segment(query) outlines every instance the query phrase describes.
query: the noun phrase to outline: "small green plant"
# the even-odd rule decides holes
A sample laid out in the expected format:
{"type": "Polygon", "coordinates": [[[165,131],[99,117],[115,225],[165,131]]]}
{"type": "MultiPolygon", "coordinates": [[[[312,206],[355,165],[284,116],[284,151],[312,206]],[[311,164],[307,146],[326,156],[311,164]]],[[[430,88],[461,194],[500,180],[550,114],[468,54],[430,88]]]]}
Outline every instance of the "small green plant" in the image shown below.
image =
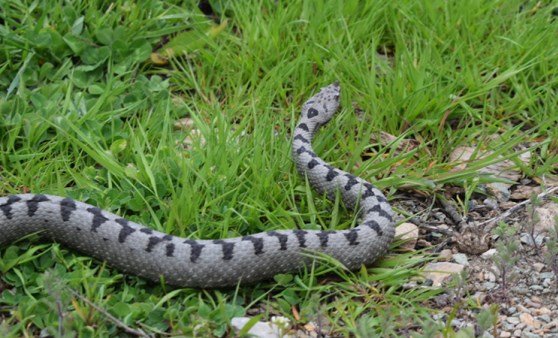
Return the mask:
{"type": "Polygon", "coordinates": [[[436,321],[430,318],[429,318],[422,322],[421,324],[421,328],[420,332],[412,332],[410,336],[414,338],[425,338],[436,337],[442,332],[443,332],[444,327],[442,323],[436,321]]]}
{"type": "Polygon", "coordinates": [[[540,217],[536,211],[536,208],[541,205],[541,201],[536,194],[533,194],[530,199],[530,203],[526,206],[527,214],[527,219],[525,223],[526,229],[536,253],[539,254],[541,249],[537,243],[537,236],[542,236],[539,234],[537,234],[536,229],[537,223],[538,225],[540,221],[540,217]]]}
{"type": "Polygon", "coordinates": [[[455,303],[461,302],[464,297],[465,297],[468,290],[467,279],[468,281],[468,271],[464,268],[460,273],[454,274],[452,280],[445,289],[447,294],[450,295],[452,301],[455,303]]]}
{"type": "Polygon", "coordinates": [[[476,317],[479,332],[484,332],[492,328],[492,334],[495,338],[498,336],[497,331],[497,326],[499,315],[498,317],[500,307],[499,304],[494,303],[489,306],[481,310],[476,317]]]}
{"type": "Polygon", "coordinates": [[[546,245],[547,250],[544,256],[545,263],[551,268],[555,275],[555,281],[557,289],[558,287],[558,216],[555,220],[554,226],[549,232],[548,239],[546,245]]]}
{"type": "Polygon", "coordinates": [[[497,253],[491,257],[496,267],[493,271],[500,280],[500,294],[504,300],[508,300],[509,284],[516,276],[513,270],[519,258],[518,253],[520,246],[519,242],[513,237],[517,231],[503,222],[500,222],[498,226],[494,229],[494,234],[499,237],[496,245],[497,253]]]}

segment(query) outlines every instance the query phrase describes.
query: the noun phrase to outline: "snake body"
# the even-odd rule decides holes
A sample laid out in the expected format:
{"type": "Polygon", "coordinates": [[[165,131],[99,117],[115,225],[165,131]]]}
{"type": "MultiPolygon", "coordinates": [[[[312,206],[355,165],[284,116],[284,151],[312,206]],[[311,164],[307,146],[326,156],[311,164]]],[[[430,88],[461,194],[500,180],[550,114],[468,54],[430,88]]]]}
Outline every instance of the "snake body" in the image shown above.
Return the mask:
{"type": "Polygon", "coordinates": [[[337,82],[322,89],[306,102],[302,110],[302,116],[293,133],[292,155],[299,173],[306,177],[314,189],[332,199],[339,195],[346,206],[357,211],[360,221],[355,228],[341,231],[325,230],[283,230],[271,231],[240,237],[215,240],[197,240],[182,238],[159,232],[88,204],[63,197],[40,194],[23,194],[0,197],[0,247],[8,245],[30,233],[39,233],[44,237],[106,262],[117,269],[155,281],[163,279],[168,284],[185,287],[223,287],[251,283],[272,278],[275,274],[293,272],[313,262],[312,253],[322,253],[333,257],[350,269],[358,269],[363,264],[370,264],[386,251],[394,236],[393,213],[384,195],[371,184],[362,179],[327,164],[313,152],[311,141],[318,128],[328,122],[339,106],[340,88],[337,82]]]}

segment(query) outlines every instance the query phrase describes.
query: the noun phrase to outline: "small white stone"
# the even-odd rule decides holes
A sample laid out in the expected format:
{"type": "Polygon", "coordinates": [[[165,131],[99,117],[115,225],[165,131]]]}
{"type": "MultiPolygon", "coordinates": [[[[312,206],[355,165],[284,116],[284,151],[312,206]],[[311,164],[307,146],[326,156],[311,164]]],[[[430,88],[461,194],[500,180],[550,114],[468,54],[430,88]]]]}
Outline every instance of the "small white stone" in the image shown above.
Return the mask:
{"type": "Polygon", "coordinates": [[[414,251],[417,241],[419,237],[419,231],[418,227],[414,224],[410,223],[403,223],[396,228],[395,236],[400,238],[406,241],[398,247],[407,251],[414,251]]]}
{"type": "MultiPolygon", "coordinates": [[[[257,322],[251,327],[247,333],[252,337],[261,338],[275,338],[280,337],[287,338],[292,336],[286,335],[285,330],[289,327],[284,327],[283,324],[291,322],[286,318],[286,322],[281,319],[277,317],[281,325],[276,325],[272,317],[272,322],[257,322]]],[[[242,329],[252,318],[246,317],[235,317],[231,319],[231,325],[234,329],[238,331],[242,329]]]]}
{"type": "Polygon", "coordinates": [[[466,266],[470,265],[469,264],[467,255],[466,255],[462,253],[457,253],[452,255],[452,260],[456,263],[466,266]]]}
{"type": "Polygon", "coordinates": [[[541,323],[537,320],[536,320],[528,313],[521,313],[519,316],[520,321],[529,327],[535,328],[539,328],[541,325],[541,323]]]}
{"type": "Polygon", "coordinates": [[[454,274],[459,273],[464,270],[464,266],[459,264],[446,262],[433,262],[427,264],[424,269],[424,277],[433,281],[432,287],[439,287],[449,278],[454,274]]]}
{"type": "Polygon", "coordinates": [[[546,266],[545,264],[539,262],[535,262],[534,264],[533,262],[533,267],[537,272],[541,272],[546,266]]]}
{"type": "Polygon", "coordinates": [[[512,317],[508,317],[507,316],[506,321],[511,324],[516,325],[520,323],[520,321],[518,317],[510,316],[512,317]]]}
{"type": "Polygon", "coordinates": [[[497,252],[498,251],[494,248],[488,250],[482,254],[481,253],[481,258],[486,259],[488,259],[495,255],[497,252]]]}

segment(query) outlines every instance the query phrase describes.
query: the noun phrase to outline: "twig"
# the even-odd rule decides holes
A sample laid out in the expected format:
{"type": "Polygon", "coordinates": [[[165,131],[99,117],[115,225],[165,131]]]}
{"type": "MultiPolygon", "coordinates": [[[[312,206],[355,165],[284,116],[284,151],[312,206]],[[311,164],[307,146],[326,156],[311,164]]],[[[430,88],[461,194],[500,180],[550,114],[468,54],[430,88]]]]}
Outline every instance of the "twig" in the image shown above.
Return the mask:
{"type": "MultiPolygon", "coordinates": [[[[533,201],[532,199],[528,199],[515,205],[501,214],[489,220],[483,222],[475,226],[480,229],[486,226],[485,232],[489,232],[495,227],[497,223],[509,217],[516,212],[520,210],[533,201]]],[[[543,199],[550,195],[558,190],[558,185],[541,193],[537,195],[537,199],[543,199]]]]}
{"type": "Polygon", "coordinates": [[[76,291],[69,287],[67,288],[73,295],[86,303],[94,308],[102,314],[117,326],[125,331],[126,333],[140,337],[152,338],[152,336],[148,334],[141,330],[136,330],[131,328],[117,318],[112,315],[102,308],[92,302],[86,298],[76,291]]]}
{"type": "Polygon", "coordinates": [[[450,229],[445,229],[434,226],[427,224],[419,224],[420,228],[423,229],[427,230],[431,232],[437,232],[447,236],[450,237],[454,236],[455,232],[450,229]]]}
{"type": "Polygon", "coordinates": [[[58,315],[58,333],[60,337],[63,337],[64,329],[64,313],[63,308],[62,301],[59,295],[55,297],[55,301],[58,315]]]}

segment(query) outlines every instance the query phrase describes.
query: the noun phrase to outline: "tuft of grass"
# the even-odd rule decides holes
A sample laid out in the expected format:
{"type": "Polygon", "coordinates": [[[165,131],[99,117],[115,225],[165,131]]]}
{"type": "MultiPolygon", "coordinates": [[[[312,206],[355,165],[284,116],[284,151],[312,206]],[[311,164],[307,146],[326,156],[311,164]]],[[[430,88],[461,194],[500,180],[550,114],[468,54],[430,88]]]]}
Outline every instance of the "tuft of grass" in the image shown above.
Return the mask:
{"type": "MultiPolygon", "coordinates": [[[[477,170],[504,157],[515,161],[526,175],[538,176],[555,171],[556,153],[557,58],[551,8],[522,9],[523,1],[364,2],[355,0],[321,2],[301,1],[208,1],[213,15],[205,16],[194,1],[99,1],[73,2],[6,0],[0,7],[0,166],[0,195],[23,192],[57,194],[84,201],[160,230],[193,238],[223,238],[277,229],[344,229],[356,223],[339,201],[330,202],[314,193],[296,173],[290,161],[290,136],[303,102],[320,87],[339,79],[342,85],[342,110],[316,138],[315,150],[333,165],[375,182],[395,201],[398,187],[433,193],[451,184],[467,187],[469,194],[480,184],[497,179],[478,175],[477,170]],[[473,160],[466,169],[456,172],[447,159],[453,148],[465,145],[492,152],[491,156],[473,160]],[[390,144],[369,141],[381,130],[400,137],[390,144]],[[519,146],[527,144],[532,156],[529,166],[517,160],[519,146]],[[397,150],[404,137],[418,140],[420,145],[410,152],[397,150]],[[186,116],[193,120],[193,130],[174,128],[175,121],[186,116]]],[[[401,286],[416,276],[423,255],[391,254],[371,268],[349,273],[331,261],[297,275],[278,276],[276,280],[232,290],[175,289],[123,274],[59,246],[24,240],[0,250],[0,331],[7,336],[37,336],[45,327],[61,334],[75,331],[78,336],[115,336],[122,331],[83,300],[65,295],[49,299],[48,271],[127,325],[152,333],[191,336],[231,336],[230,318],[256,312],[266,318],[278,314],[298,324],[317,323],[321,333],[340,336],[358,335],[407,336],[431,321],[431,311],[423,304],[439,291],[427,289],[406,290],[401,286]]]]}

